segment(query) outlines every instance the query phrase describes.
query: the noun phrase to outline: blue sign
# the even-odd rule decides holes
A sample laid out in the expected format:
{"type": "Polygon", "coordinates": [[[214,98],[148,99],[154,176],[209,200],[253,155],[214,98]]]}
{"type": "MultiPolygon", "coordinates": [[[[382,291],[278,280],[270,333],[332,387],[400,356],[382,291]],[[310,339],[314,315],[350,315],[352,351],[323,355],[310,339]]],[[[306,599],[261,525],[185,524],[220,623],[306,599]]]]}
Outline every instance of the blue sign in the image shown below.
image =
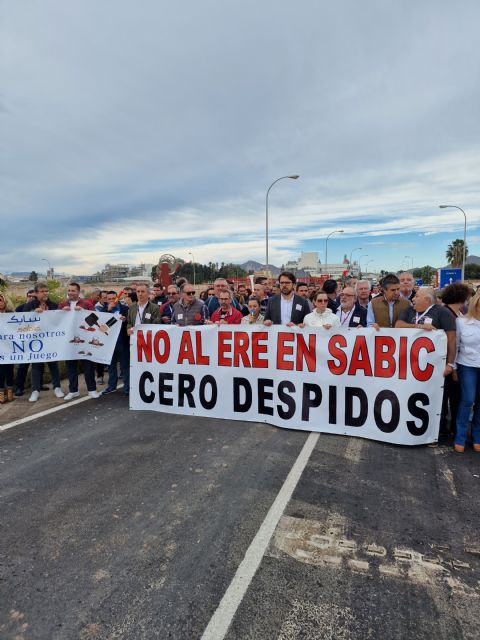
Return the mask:
{"type": "Polygon", "coordinates": [[[416,285],[419,286],[423,286],[424,282],[423,283],[423,279],[417,278],[415,281],[416,285]]]}
{"type": "Polygon", "coordinates": [[[448,285],[458,281],[462,280],[462,268],[444,268],[439,270],[440,274],[439,282],[439,286],[441,289],[448,285]]]}

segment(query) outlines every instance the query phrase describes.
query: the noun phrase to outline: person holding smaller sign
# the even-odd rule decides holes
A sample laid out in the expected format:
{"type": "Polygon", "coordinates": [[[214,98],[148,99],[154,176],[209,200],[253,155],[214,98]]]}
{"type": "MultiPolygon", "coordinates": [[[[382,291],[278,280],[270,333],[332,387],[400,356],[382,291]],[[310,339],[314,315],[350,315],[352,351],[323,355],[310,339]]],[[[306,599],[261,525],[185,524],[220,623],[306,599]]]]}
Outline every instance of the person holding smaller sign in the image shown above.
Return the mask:
{"type": "Polygon", "coordinates": [[[270,298],[267,307],[264,324],[268,326],[275,324],[279,324],[289,326],[301,325],[306,315],[310,313],[310,309],[307,300],[295,294],[294,289],[296,278],[293,273],[284,271],[280,274],[279,278],[280,290],[280,294],[270,298]]]}
{"type": "MultiPolygon", "coordinates": [[[[0,364],[0,404],[4,404],[8,401],[12,401],[15,399],[13,394],[14,372],[14,366],[11,362],[6,364],[0,364]]],[[[9,313],[13,310],[4,294],[0,294],[0,313],[9,313]]]]}
{"type": "Polygon", "coordinates": [[[315,306],[315,310],[305,316],[302,326],[311,327],[322,327],[325,329],[330,329],[335,326],[340,326],[340,320],[338,316],[334,314],[332,310],[328,307],[329,299],[327,295],[324,291],[319,291],[314,298],[315,306]]]}
{"type": "MultiPolygon", "coordinates": [[[[58,305],[49,299],[49,293],[48,286],[43,283],[37,283],[35,287],[36,298],[24,305],[24,311],[34,311],[37,313],[42,313],[46,311],[52,311],[57,309],[58,305]]],[[[29,398],[29,402],[36,402],[39,398],[39,394],[42,389],[42,379],[44,367],[44,363],[32,363],[31,374],[31,394],[29,398]]],[[[55,396],[60,399],[65,396],[61,388],[60,373],[58,362],[49,360],[48,365],[55,396]]]]}
{"type": "Polygon", "coordinates": [[[480,341],[480,293],[477,292],[470,302],[465,316],[457,318],[456,322],[457,338],[457,348],[456,365],[461,391],[460,403],[458,408],[454,446],[456,452],[463,454],[467,437],[470,413],[473,405],[472,434],[474,452],[480,453],[480,351],[479,347],[480,341]]]}
{"type": "MultiPolygon", "coordinates": [[[[60,303],[58,309],[66,312],[71,311],[87,310],[94,311],[94,307],[90,300],[80,299],[80,285],[77,283],[70,283],[67,288],[67,300],[60,303]]],[[[64,398],[65,401],[69,401],[79,396],[78,385],[78,360],[67,360],[66,363],[69,382],[69,392],[64,398]]],[[[83,366],[85,381],[87,387],[88,395],[92,398],[100,398],[100,393],[96,390],[95,371],[95,363],[88,360],[83,360],[83,366]]]]}

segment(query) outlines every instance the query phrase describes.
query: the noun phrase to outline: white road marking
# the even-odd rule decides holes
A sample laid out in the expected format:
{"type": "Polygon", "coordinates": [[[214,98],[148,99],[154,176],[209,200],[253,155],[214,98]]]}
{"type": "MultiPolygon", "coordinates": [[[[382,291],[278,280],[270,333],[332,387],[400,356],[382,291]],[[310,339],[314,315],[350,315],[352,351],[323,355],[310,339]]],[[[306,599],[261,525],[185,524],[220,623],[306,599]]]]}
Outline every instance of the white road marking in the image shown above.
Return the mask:
{"type": "MultiPolygon", "coordinates": [[[[88,400],[95,400],[86,394],[84,397],[69,401],[62,401],[59,405],[20,419],[11,422],[4,425],[0,425],[0,432],[5,431],[19,425],[24,424],[42,417],[49,415],[67,408],[71,406],[79,404],[88,400]]],[[[117,391],[123,388],[123,384],[117,387],[117,391]]]]}
{"type": "Polygon", "coordinates": [[[202,640],[220,640],[224,638],[250,584],[259,566],[278,523],[290,499],[307,464],[311,454],[319,438],[320,433],[310,433],[300,453],[270,509],[246,552],[244,557],[237,570],[218,607],[209,622],[202,636],[202,640]]]}

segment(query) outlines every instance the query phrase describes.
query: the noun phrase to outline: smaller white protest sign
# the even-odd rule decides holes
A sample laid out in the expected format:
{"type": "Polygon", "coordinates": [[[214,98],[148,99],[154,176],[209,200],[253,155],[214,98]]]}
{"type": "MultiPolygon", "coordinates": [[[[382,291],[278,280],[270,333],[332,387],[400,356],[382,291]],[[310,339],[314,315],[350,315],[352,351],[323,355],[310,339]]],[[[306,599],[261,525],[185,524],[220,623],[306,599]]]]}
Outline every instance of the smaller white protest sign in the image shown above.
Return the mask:
{"type": "Polygon", "coordinates": [[[105,364],[110,364],[122,323],[118,316],[108,313],[81,310],[72,312],[55,311],[0,314],[0,363],[5,364],[10,363],[14,364],[83,359],[105,364]]]}

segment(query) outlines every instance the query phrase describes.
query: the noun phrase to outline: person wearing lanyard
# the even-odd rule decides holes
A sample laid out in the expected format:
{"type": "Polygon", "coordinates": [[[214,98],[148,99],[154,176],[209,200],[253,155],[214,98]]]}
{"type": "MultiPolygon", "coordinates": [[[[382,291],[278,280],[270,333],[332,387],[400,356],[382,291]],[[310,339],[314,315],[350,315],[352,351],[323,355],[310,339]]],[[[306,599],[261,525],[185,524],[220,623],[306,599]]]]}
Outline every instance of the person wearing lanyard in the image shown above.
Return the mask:
{"type": "Polygon", "coordinates": [[[366,327],[366,319],[367,311],[357,303],[357,297],[354,288],[350,286],[346,286],[340,294],[340,306],[337,311],[336,314],[340,320],[340,324],[345,327],[366,327]]]}
{"type": "MultiPolygon", "coordinates": [[[[415,328],[429,331],[437,329],[444,330],[447,337],[447,355],[445,368],[443,373],[445,377],[451,376],[455,368],[456,340],[456,328],[454,316],[443,306],[436,303],[436,297],[433,288],[429,287],[420,287],[412,301],[413,306],[401,313],[395,325],[396,328],[415,328]]],[[[447,430],[445,421],[441,421],[440,428],[440,436],[445,437],[449,435],[447,430]]],[[[443,397],[446,402],[447,385],[444,385],[443,397]]]]}

